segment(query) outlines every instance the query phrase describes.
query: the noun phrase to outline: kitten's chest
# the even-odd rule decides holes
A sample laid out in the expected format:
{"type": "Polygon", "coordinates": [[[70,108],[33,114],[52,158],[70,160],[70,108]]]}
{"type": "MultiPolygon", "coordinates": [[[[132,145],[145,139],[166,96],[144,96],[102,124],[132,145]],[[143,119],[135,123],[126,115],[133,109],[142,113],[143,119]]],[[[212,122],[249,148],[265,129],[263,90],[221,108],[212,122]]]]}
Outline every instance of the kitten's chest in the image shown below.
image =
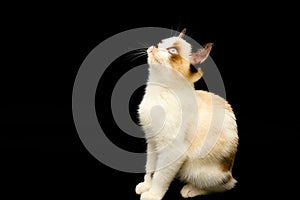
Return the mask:
{"type": "Polygon", "coordinates": [[[165,130],[171,126],[177,126],[181,121],[182,106],[181,105],[176,94],[169,89],[157,86],[153,86],[152,88],[147,88],[146,92],[140,105],[138,111],[140,122],[144,129],[151,131],[151,132],[156,131],[161,131],[165,130]]]}

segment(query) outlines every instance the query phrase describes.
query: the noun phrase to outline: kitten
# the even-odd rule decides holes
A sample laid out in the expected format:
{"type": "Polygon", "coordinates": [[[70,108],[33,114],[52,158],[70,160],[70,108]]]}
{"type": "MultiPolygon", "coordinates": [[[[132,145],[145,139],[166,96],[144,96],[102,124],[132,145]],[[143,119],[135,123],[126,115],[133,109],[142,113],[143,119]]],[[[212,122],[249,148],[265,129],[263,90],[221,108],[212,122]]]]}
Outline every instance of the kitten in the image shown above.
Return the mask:
{"type": "Polygon", "coordinates": [[[232,170],[235,154],[237,150],[238,142],[237,127],[234,114],[231,107],[226,100],[212,93],[194,89],[194,83],[202,77],[202,73],[201,69],[195,69],[192,65],[204,62],[208,57],[212,47],[211,42],[192,54],[192,46],[183,39],[185,33],[185,29],[178,37],[173,37],[163,40],[156,46],[152,46],[147,49],[149,69],[149,76],[143,99],[138,108],[139,119],[145,133],[147,142],[147,151],[146,174],[143,181],[136,186],[136,193],[141,195],[141,200],[158,200],[162,199],[173,179],[177,177],[186,184],[181,190],[181,194],[184,198],[207,194],[215,192],[222,192],[230,189],[234,187],[237,181],[232,177],[232,170]]]}

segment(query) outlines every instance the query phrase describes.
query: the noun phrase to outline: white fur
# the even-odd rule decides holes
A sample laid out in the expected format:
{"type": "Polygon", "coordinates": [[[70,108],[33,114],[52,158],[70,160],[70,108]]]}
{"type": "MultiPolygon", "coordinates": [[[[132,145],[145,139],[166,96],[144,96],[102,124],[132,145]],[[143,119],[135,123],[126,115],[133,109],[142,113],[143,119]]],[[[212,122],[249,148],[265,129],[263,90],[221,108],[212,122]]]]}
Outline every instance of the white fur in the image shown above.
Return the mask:
{"type": "Polygon", "coordinates": [[[166,39],[162,40],[162,42],[158,44],[158,48],[165,49],[166,49],[173,46],[174,43],[177,42],[181,45],[179,46],[185,47],[181,49],[181,57],[182,55],[185,59],[189,60],[190,54],[192,49],[191,45],[184,40],[184,39],[177,37],[173,37],[166,39]]]}
{"type": "Polygon", "coordinates": [[[236,181],[232,178],[226,185],[222,186],[221,183],[227,176],[231,176],[231,172],[224,172],[220,170],[219,163],[222,156],[225,156],[234,150],[234,143],[237,139],[235,118],[233,113],[223,108],[228,104],[225,100],[218,96],[207,92],[195,90],[192,83],[179,73],[173,70],[171,64],[168,62],[170,54],[165,50],[178,40],[183,48],[181,52],[183,57],[188,58],[191,53],[191,46],[181,38],[173,37],[162,41],[158,46],[159,53],[153,54],[148,49],[149,77],[144,97],[140,105],[138,111],[141,124],[145,133],[148,145],[147,152],[146,174],[144,182],[137,185],[136,189],[136,193],[141,195],[141,200],[157,200],[162,199],[170,184],[176,175],[187,184],[181,191],[182,197],[191,197],[212,192],[224,191],[233,187],[236,181]],[[216,150],[222,141],[219,137],[225,138],[229,145],[222,146],[221,150],[216,150]],[[207,101],[214,105],[206,107],[207,101]],[[201,97],[206,97],[205,102],[201,97]]]}

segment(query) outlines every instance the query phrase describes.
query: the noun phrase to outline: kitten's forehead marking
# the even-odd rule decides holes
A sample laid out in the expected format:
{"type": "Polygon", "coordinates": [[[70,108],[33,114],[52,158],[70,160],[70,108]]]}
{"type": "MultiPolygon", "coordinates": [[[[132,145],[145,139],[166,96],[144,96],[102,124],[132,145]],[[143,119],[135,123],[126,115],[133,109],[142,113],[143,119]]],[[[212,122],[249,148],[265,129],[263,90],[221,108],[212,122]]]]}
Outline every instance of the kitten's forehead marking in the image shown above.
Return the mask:
{"type": "Polygon", "coordinates": [[[191,46],[183,39],[178,37],[173,37],[165,39],[164,39],[159,43],[160,47],[165,48],[163,47],[168,48],[174,45],[174,43],[177,43],[183,45],[187,45],[191,46]]]}

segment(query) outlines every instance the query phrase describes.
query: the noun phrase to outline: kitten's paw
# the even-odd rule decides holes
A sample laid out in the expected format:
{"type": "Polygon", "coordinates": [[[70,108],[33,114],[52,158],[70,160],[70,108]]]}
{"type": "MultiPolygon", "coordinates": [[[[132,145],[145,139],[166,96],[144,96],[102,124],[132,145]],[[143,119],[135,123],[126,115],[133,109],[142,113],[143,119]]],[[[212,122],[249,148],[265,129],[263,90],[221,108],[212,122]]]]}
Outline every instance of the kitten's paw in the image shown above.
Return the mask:
{"type": "Polygon", "coordinates": [[[135,189],[136,194],[140,194],[139,195],[149,190],[150,188],[150,184],[146,182],[142,182],[138,184],[135,189]]]}
{"type": "Polygon", "coordinates": [[[142,193],[140,200],[160,200],[162,199],[158,196],[154,194],[149,191],[142,193]]]}
{"type": "Polygon", "coordinates": [[[183,198],[185,198],[194,197],[199,195],[203,195],[207,193],[206,191],[195,187],[189,184],[185,185],[182,189],[181,192],[180,192],[183,198]]]}

